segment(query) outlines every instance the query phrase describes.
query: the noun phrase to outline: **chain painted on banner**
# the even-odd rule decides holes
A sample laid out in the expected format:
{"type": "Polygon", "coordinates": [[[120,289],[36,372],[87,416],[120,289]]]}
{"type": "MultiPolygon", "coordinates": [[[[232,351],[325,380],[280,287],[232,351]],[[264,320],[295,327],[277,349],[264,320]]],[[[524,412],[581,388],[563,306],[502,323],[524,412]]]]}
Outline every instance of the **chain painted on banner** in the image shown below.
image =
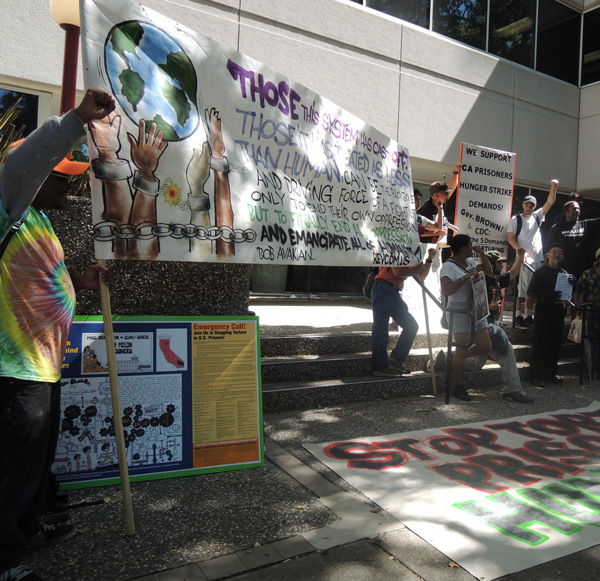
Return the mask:
{"type": "Polygon", "coordinates": [[[229,166],[229,173],[239,173],[243,175],[247,175],[249,174],[249,170],[245,167],[241,167],[230,163],[229,166]]]}
{"type": "Polygon", "coordinates": [[[226,242],[240,243],[245,242],[254,242],[257,236],[256,232],[250,229],[233,229],[228,226],[212,226],[208,228],[191,224],[170,224],[160,223],[155,225],[149,222],[145,222],[136,226],[129,224],[118,225],[116,222],[106,221],[94,225],[94,239],[101,242],[106,242],[118,239],[128,239],[148,240],[154,238],[160,238],[171,237],[175,239],[194,238],[203,241],[214,241],[222,238],[226,242]]]}

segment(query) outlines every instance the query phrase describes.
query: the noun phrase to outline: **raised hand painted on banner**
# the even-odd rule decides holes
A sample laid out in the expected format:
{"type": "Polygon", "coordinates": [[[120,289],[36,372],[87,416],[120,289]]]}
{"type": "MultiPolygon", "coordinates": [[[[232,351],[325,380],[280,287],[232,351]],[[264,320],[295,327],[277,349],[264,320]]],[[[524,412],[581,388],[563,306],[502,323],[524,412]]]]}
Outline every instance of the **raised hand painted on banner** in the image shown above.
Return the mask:
{"type": "Polygon", "coordinates": [[[215,204],[216,224],[221,233],[216,242],[217,256],[230,256],[236,254],[233,239],[233,229],[234,215],[232,206],[228,173],[229,173],[228,161],[225,155],[225,145],[221,129],[221,121],[219,112],[213,107],[210,111],[206,110],[205,115],[209,131],[209,142],[211,149],[211,167],[214,173],[215,185],[215,204]]]}

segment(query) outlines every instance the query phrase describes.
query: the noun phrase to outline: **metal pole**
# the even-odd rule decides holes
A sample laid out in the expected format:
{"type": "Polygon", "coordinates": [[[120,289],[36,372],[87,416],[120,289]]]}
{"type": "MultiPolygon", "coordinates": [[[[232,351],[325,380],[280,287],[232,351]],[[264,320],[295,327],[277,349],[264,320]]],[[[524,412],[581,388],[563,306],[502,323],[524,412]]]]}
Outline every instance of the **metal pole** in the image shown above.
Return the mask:
{"type": "Polygon", "coordinates": [[[75,108],[78,57],[80,30],[77,26],[70,24],[62,24],[61,26],[65,31],[65,45],[63,63],[63,71],[60,113],[63,114],[75,108]]]}

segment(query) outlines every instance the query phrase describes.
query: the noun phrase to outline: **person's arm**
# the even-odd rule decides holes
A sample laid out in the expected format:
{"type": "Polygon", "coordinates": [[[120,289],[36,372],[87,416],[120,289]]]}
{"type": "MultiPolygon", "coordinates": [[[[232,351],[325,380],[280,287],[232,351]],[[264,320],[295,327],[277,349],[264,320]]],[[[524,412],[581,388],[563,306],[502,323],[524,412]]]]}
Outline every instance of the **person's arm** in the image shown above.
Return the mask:
{"type": "Polygon", "coordinates": [[[425,271],[425,264],[421,263],[419,265],[412,267],[392,267],[392,272],[394,276],[402,278],[406,278],[412,276],[421,276],[425,271]]]}
{"type": "Polygon", "coordinates": [[[20,219],[37,194],[39,189],[55,166],[63,159],[77,140],[85,134],[83,126],[93,119],[100,119],[114,110],[115,104],[113,97],[103,91],[89,89],[79,106],[61,117],[51,117],[44,124],[25,139],[23,143],[9,152],[0,168],[0,198],[1,204],[7,214],[16,221],[20,219]]]}
{"type": "Polygon", "coordinates": [[[525,250],[522,248],[518,248],[516,255],[516,259],[510,270],[509,269],[510,280],[512,280],[518,276],[520,272],[521,267],[523,263],[525,254],[525,250]]]}
{"type": "Polygon", "coordinates": [[[457,163],[454,168],[452,177],[448,185],[448,189],[452,191],[448,194],[448,200],[452,196],[457,187],[459,182],[460,172],[460,163],[457,163]]]}
{"type": "Polygon", "coordinates": [[[424,230],[419,233],[420,237],[426,237],[443,236],[447,234],[447,228],[444,228],[444,217],[443,210],[444,206],[443,202],[439,202],[437,208],[437,216],[435,222],[421,214],[417,214],[421,221],[421,225],[424,230]]]}
{"type": "Polygon", "coordinates": [[[517,216],[516,215],[511,218],[509,223],[508,230],[507,239],[510,246],[516,250],[519,250],[521,247],[518,241],[515,232],[512,230],[516,230],[517,223],[517,216]]]}
{"type": "Polygon", "coordinates": [[[494,274],[493,269],[489,260],[485,253],[484,249],[478,246],[474,246],[473,251],[477,253],[481,260],[481,264],[477,266],[477,271],[482,271],[487,277],[493,278],[494,274]]]}
{"type": "Polygon", "coordinates": [[[559,182],[555,178],[551,182],[551,186],[549,194],[545,204],[544,204],[542,208],[544,215],[548,213],[548,212],[556,201],[557,186],[559,182]]]}
{"type": "Polygon", "coordinates": [[[440,201],[438,204],[438,210],[437,217],[435,222],[431,224],[430,230],[439,231],[443,230],[444,226],[444,216],[443,212],[444,206],[443,202],[440,201]]]}
{"type": "Polygon", "coordinates": [[[430,271],[431,265],[435,256],[437,252],[437,248],[428,248],[428,255],[423,265],[424,267],[424,271],[420,277],[421,281],[425,280],[428,275],[430,271]]]}
{"type": "Polygon", "coordinates": [[[508,234],[507,240],[508,238],[508,243],[517,251],[522,248],[519,244],[516,237],[514,233],[510,232],[508,234]]]}
{"type": "Polygon", "coordinates": [[[441,292],[444,297],[450,296],[456,293],[466,282],[470,281],[473,277],[478,276],[477,271],[473,270],[463,275],[457,279],[453,281],[451,278],[446,276],[442,277],[440,282],[441,286],[441,292]]]}
{"type": "Polygon", "coordinates": [[[87,270],[83,273],[78,275],[71,275],[71,279],[76,292],[83,289],[99,290],[100,278],[105,284],[109,285],[113,283],[114,277],[114,273],[112,268],[108,266],[103,266],[98,264],[94,264],[89,266],[87,270]]]}

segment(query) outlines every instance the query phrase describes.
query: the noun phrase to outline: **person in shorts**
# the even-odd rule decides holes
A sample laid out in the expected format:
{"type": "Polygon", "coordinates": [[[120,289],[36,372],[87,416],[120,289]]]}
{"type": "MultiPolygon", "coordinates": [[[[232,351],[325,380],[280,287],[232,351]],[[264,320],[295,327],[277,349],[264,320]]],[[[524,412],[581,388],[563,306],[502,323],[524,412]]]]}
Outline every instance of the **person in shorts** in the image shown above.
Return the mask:
{"type": "MultiPolygon", "coordinates": [[[[448,307],[462,309],[475,312],[472,279],[480,276],[481,270],[486,276],[493,277],[493,271],[491,265],[482,248],[478,247],[473,248],[471,239],[468,235],[460,234],[454,236],[450,244],[453,256],[444,263],[440,272],[441,295],[448,298],[448,307]],[[482,260],[480,265],[472,257],[474,250],[482,260]]],[[[471,397],[465,388],[463,379],[465,359],[490,352],[492,347],[488,329],[487,316],[474,322],[474,342],[468,347],[456,347],[453,360],[454,390],[454,397],[466,401],[471,401],[471,397]]],[[[460,345],[466,345],[470,342],[473,320],[468,314],[453,314],[452,323],[453,339],[460,345]]]]}

